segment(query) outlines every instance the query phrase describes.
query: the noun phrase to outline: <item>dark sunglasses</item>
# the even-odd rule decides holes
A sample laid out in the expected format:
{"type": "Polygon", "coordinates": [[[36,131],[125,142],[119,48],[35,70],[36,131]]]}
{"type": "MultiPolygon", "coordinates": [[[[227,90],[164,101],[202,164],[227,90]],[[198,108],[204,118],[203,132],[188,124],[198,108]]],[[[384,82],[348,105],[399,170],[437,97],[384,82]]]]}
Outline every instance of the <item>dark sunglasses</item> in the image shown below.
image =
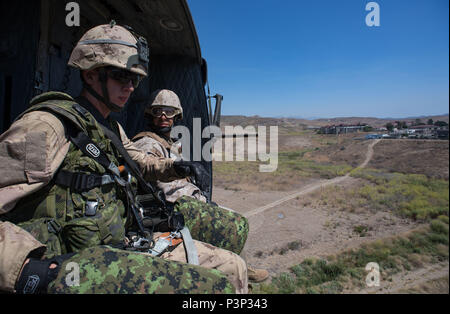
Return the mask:
{"type": "Polygon", "coordinates": [[[116,69],[112,68],[114,69],[108,69],[107,73],[109,78],[110,78],[124,85],[129,83],[131,81],[134,88],[137,88],[142,78],[142,76],[125,70],[120,69],[116,69]]]}

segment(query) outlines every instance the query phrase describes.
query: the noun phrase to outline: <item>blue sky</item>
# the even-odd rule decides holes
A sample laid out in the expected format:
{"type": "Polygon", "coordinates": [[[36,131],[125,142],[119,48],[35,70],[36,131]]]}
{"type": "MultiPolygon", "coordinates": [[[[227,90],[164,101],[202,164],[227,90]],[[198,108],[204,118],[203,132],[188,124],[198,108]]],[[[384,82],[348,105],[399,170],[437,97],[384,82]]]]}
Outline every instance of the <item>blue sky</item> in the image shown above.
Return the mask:
{"type": "Polygon", "coordinates": [[[224,94],[223,115],[293,116],[306,118],[359,116],[364,117],[390,117],[394,118],[449,113],[449,0],[379,0],[380,14],[380,27],[368,27],[365,22],[368,13],[365,9],[368,0],[188,0],[201,45],[202,54],[208,63],[211,92],[224,94]]]}

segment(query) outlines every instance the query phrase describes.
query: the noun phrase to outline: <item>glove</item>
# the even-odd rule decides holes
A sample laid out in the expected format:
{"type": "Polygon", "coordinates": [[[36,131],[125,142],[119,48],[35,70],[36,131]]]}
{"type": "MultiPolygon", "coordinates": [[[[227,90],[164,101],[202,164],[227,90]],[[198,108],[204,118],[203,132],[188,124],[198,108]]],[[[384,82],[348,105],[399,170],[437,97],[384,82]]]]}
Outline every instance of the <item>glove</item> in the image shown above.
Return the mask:
{"type": "Polygon", "coordinates": [[[194,184],[202,191],[206,192],[209,190],[210,180],[210,175],[201,164],[197,162],[192,162],[186,161],[180,160],[182,161],[174,161],[174,168],[177,174],[182,177],[193,177],[195,181],[194,184]]]}
{"type": "Polygon", "coordinates": [[[42,260],[34,258],[30,258],[28,263],[24,267],[21,274],[16,283],[15,289],[18,294],[46,294],[48,285],[55,280],[64,261],[74,255],[76,253],[71,253],[55,257],[51,259],[42,260]],[[57,264],[57,268],[50,269],[50,264],[57,264]]]}

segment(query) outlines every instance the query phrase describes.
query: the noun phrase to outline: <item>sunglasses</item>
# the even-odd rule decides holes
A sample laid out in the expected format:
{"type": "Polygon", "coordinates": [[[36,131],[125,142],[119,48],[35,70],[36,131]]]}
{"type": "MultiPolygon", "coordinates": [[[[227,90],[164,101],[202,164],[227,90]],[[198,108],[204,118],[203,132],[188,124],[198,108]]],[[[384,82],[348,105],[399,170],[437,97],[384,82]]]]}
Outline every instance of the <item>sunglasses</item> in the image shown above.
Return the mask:
{"type": "Polygon", "coordinates": [[[112,68],[114,69],[108,69],[107,73],[109,78],[110,78],[124,85],[129,83],[131,81],[134,88],[137,88],[142,78],[142,76],[125,70],[120,69],[116,69],[112,68]]]}
{"type": "Polygon", "coordinates": [[[153,107],[152,109],[151,107],[150,114],[151,116],[159,118],[160,117],[164,114],[167,118],[173,118],[180,113],[175,108],[167,107],[153,107]]]}

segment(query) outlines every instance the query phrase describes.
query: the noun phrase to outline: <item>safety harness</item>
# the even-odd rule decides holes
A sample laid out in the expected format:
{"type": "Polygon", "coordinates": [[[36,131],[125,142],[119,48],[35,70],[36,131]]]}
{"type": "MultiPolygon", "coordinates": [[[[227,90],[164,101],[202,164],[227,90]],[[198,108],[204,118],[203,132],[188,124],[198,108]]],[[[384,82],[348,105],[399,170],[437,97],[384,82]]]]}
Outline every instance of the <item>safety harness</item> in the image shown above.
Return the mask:
{"type": "MultiPolygon", "coordinates": [[[[77,192],[88,191],[93,188],[111,184],[117,184],[122,187],[126,194],[130,210],[138,228],[137,233],[125,249],[147,252],[155,256],[159,256],[182,242],[174,239],[184,239],[188,263],[198,265],[198,255],[188,228],[184,224],[184,219],[182,214],[174,211],[165,201],[162,193],[158,193],[143,177],[138,167],[128,154],[121,141],[115,133],[104,126],[100,125],[105,135],[111,142],[113,146],[120,154],[126,163],[124,168],[128,173],[128,180],[124,179],[118,166],[110,161],[106,153],[87,136],[73,114],[55,104],[45,102],[40,104],[40,110],[49,111],[63,118],[68,135],[72,143],[86,156],[90,157],[101,165],[107,170],[107,174],[101,175],[92,173],[88,174],[59,170],[55,176],[55,183],[77,192]],[[138,182],[139,186],[145,195],[151,195],[153,206],[159,208],[158,218],[146,217],[147,222],[144,226],[144,215],[145,211],[132,187],[131,180],[132,175],[138,182]],[[156,244],[151,240],[156,227],[164,226],[170,234],[159,238],[156,244]],[[154,220],[160,221],[157,225],[154,220]]],[[[72,108],[80,114],[84,119],[89,120],[88,111],[77,103],[73,101],[72,108]]],[[[98,204],[94,201],[87,204],[86,215],[91,211],[95,214],[98,204]]]]}

